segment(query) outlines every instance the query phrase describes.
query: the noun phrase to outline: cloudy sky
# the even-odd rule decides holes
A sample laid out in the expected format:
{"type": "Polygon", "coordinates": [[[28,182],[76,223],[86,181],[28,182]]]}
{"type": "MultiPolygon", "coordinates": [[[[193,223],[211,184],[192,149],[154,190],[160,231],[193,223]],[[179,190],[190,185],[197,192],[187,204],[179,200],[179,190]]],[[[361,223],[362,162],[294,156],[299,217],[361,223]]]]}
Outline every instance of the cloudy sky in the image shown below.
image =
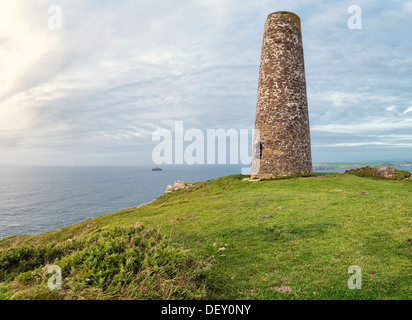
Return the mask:
{"type": "Polygon", "coordinates": [[[302,20],[303,38],[312,142],[313,162],[389,160],[412,160],[412,1],[378,1],[266,0],[253,1],[239,0],[110,0],[1,0],[0,6],[0,164],[73,165],[135,165],[152,163],[152,133],[158,128],[171,128],[175,120],[184,121],[185,128],[248,129],[254,125],[260,55],[264,24],[268,13],[283,10],[295,12],[302,20]],[[362,30],[348,29],[348,6],[358,4],[362,10],[362,30]],[[51,5],[60,6],[62,14],[62,29],[49,29],[52,14],[48,11],[51,5]]]}

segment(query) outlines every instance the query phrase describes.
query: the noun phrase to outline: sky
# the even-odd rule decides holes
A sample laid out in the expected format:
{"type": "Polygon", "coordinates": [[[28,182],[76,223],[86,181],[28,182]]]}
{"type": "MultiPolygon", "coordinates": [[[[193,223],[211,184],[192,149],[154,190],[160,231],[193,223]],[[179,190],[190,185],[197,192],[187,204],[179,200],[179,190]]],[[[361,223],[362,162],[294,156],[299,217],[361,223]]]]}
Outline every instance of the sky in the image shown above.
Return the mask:
{"type": "Polygon", "coordinates": [[[1,0],[0,6],[0,165],[152,165],[152,151],[157,142],[151,141],[155,130],[173,128],[174,121],[183,121],[185,129],[250,129],[254,127],[260,58],[264,24],[268,14],[277,11],[291,11],[299,15],[302,25],[313,162],[328,162],[397,160],[412,161],[412,1],[389,1],[259,0],[149,0],[86,0],[1,0]],[[347,22],[351,15],[347,8],[356,3],[362,10],[362,29],[350,29],[347,22]],[[50,27],[57,11],[49,11],[52,5],[61,9],[61,28],[50,27]]]}

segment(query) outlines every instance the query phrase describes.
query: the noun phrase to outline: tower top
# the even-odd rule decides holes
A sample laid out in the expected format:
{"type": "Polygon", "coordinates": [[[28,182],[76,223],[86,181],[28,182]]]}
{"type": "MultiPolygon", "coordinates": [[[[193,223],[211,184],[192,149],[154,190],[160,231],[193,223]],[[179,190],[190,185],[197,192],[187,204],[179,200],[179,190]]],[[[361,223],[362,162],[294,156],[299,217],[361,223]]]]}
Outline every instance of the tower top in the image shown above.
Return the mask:
{"type": "Polygon", "coordinates": [[[268,15],[268,18],[275,15],[280,16],[286,16],[290,18],[292,20],[297,24],[300,29],[301,27],[301,21],[298,15],[292,12],[286,11],[276,11],[278,12],[274,12],[268,15]]]}

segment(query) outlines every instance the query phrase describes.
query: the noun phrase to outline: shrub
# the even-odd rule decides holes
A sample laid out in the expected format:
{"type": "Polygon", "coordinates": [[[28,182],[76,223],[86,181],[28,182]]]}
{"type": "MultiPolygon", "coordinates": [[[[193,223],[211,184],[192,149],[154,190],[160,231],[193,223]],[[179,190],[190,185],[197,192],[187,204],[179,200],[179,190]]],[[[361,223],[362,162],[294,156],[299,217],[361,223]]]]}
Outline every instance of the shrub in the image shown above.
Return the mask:
{"type": "Polygon", "coordinates": [[[362,168],[346,170],[344,174],[350,174],[355,175],[361,177],[370,177],[386,179],[393,180],[402,180],[411,179],[412,174],[408,171],[401,170],[390,167],[379,168],[367,166],[362,168]]]}
{"type": "Polygon", "coordinates": [[[25,247],[6,250],[0,253],[0,279],[4,281],[17,281],[19,284],[32,287],[22,289],[12,297],[19,299],[42,298],[89,299],[182,299],[202,298],[205,294],[202,282],[202,274],[203,270],[200,263],[194,260],[186,251],[172,246],[168,240],[163,238],[157,230],[148,230],[140,228],[113,228],[67,242],[33,248],[25,247]],[[62,269],[63,289],[53,295],[45,290],[49,276],[47,266],[51,264],[57,265],[62,269]]]}

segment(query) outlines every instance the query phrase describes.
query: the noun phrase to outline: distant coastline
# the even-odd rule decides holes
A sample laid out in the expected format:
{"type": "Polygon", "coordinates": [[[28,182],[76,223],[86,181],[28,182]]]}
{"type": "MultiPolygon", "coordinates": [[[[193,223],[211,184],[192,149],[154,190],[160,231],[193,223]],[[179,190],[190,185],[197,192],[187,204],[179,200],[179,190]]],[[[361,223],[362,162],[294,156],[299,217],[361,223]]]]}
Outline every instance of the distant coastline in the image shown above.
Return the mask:
{"type": "Polygon", "coordinates": [[[313,165],[313,170],[327,170],[336,169],[343,170],[360,168],[365,166],[384,167],[412,167],[412,161],[378,161],[376,162],[355,162],[351,163],[347,162],[315,163],[313,165]]]}

